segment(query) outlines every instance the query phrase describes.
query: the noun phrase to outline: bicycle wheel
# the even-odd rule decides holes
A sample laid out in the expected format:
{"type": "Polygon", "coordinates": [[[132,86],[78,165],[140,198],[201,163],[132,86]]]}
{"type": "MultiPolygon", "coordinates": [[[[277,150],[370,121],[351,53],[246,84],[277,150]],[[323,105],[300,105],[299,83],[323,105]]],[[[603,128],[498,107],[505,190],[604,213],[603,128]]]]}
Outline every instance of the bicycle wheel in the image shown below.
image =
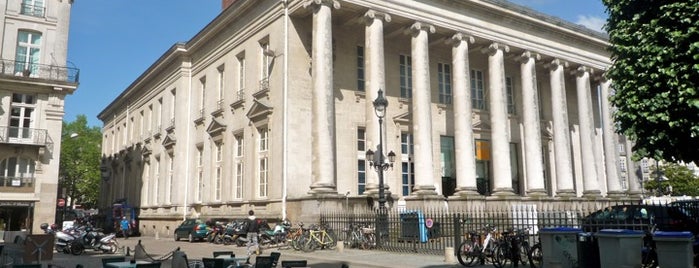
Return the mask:
{"type": "Polygon", "coordinates": [[[538,243],[536,244],[530,248],[528,256],[529,264],[530,262],[530,267],[535,268],[541,267],[543,261],[542,256],[542,252],[541,245],[542,244],[538,243]]]}
{"type": "Polygon", "coordinates": [[[461,243],[458,249],[457,254],[457,258],[460,263],[465,266],[471,267],[479,263],[475,261],[480,257],[481,250],[480,246],[472,241],[466,240],[461,243]]]}
{"type": "Polygon", "coordinates": [[[330,250],[335,249],[337,244],[336,241],[337,241],[335,236],[334,233],[327,231],[326,231],[323,237],[323,242],[322,240],[323,248],[330,249],[330,250]]]}
{"type": "Polygon", "coordinates": [[[500,245],[495,246],[493,256],[493,266],[497,268],[501,268],[505,267],[510,263],[511,265],[510,252],[511,250],[509,245],[504,244],[500,244],[500,245]]]}
{"type": "Polygon", "coordinates": [[[307,238],[307,240],[302,243],[301,247],[304,252],[310,252],[315,251],[318,247],[319,249],[320,245],[315,237],[312,235],[307,238]]]}
{"type": "Polygon", "coordinates": [[[529,253],[531,250],[531,248],[528,243],[521,243],[519,247],[518,253],[519,255],[519,264],[526,266],[529,264],[529,253]]]}
{"type": "Polygon", "coordinates": [[[376,247],[376,237],[374,233],[369,233],[364,235],[364,241],[361,243],[365,244],[366,249],[371,249],[376,247]]]}

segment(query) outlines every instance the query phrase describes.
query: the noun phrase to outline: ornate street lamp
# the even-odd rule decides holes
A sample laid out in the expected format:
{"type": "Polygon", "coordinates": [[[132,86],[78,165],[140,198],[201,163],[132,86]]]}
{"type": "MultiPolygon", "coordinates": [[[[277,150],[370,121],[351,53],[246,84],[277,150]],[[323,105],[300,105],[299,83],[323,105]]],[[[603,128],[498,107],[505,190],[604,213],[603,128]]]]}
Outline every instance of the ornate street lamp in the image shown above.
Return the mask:
{"type": "Polygon", "coordinates": [[[366,159],[373,168],[378,172],[379,180],[379,190],[378,195],[379,201],[379,208],[383,211],[386,207],[386,201],[384,179],[384,171],[393,168],[393,164],[395,161],[396,154],[391,150],[386,157],[383,153],[383,119],[386,114],[386,109],[388,105],[388,101],[384,96],[383,91],[379,89],[377,98],[373,102],[374,109],[379,122],[379,144],[376,153],[369,149],[366,153],[366,159]],[[387,164],[384,160],[388,158],[389,162],[387,164]]]}

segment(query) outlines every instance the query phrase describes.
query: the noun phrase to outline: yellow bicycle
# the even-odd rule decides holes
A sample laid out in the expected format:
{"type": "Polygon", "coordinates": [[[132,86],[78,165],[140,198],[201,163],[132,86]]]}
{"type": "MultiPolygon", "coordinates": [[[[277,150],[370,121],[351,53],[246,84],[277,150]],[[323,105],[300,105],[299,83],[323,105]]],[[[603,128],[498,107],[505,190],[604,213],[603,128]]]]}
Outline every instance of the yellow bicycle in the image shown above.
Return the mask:
{"type": "Polygon", "coordinates": [[[336,246],[336,237],[333,231],[325,226],[313,225],[309,229],[305,235],[305,239],[302,239],[302,250],[305,252],[311,252],[317,249],[334,249],[336,246]]]}

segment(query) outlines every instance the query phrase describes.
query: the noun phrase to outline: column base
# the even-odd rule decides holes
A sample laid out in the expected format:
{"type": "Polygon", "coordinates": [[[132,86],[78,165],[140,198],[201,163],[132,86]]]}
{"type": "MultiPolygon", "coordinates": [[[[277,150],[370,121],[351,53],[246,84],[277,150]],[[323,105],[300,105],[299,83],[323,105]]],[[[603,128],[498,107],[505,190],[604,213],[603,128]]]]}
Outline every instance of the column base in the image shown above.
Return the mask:
{"type": "Polygon", "coordinates": [[[516,196],[513,189],[511,188],[495,188],[494,190],[493,188],[493,193],[490,195],[495,196],[516,196]]]}
{"type": "Polygon", "coordinates": [[[308,193],[312,195],[337,195],[337,193],[336,186],[333,184],[329,184],[317,183],[310,186],[311,190],[308,193]]]}
{"type": "Polygon", "coordinates": [[[628,191],[628,196],[629,198],[638,199],[643,199],[644,197],[643,192],[636,190],[634,191],[628,191]]]}
{"type": "Polygon", "coordinates": [[[536,197],[543,197],[548,196],[548,194],[545,189],[529,189],[527,192],[527,196],[536,197]]]}
{"type": "Polygon", "coordinates": [[[626,193],[622,191],[608,191],[607,193],[607,197],[610,198],[617,199],[624,198],[628,197],[626,193]]]}
{"type": "Polygon", "coordinates": [[[475,187],[460,187],[456,189],[455,188],[455,193],[451,196],[448,197],[449,200],[453,199],[457,200],[472,199],[484,199],[485,197],[481,195],[477,192],[477,188],[475,187]]]}
{"type": "Polygon", "coordinates": [[[592,199],[598,199],[602,198],[601,192],[598,190],[590,190],[588,191],[584,191],[582,196],[583,198],[592,199]]]}
{"type": "Polygon", "coordinates": [[[414,186],[413,191],[410,195],[409,197],[418,196],[437,196],[438,194],[435,187],[431,185],[418,185],[414,186]]]}

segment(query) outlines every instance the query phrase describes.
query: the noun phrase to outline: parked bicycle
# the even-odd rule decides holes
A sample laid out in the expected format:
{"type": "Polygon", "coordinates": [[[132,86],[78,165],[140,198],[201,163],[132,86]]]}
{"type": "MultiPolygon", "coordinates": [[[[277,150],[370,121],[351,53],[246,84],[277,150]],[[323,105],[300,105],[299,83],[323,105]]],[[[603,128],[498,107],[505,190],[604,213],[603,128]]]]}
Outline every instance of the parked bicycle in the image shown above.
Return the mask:
{"type": "Polygon", "coordinates": [[[334,249],[336,246],[336,238],[332,230],[323,225],[313,225],[309,228],[307,237],[302,243],[302,248],[304,252],[311,252],[317,249],[334,249]]]}
{"type": "Polygon", "coordinates": [[[346,232],[346,239],[344,242],[347,246],[351,248],[370,249],[376,247],[376,241],[375,230],[367,224],[349,224],[348,228],[344,228],[343,231],[346,232]]]}
{"type": "Polygon", "coordinates": [[[656,225],[652,224],[649,229],[645,234],[643,240],[643,245],[641,253],[642,259],[642,268],[654,268],[658,267],[658,258],[656,250],[656,244],[653,238],[653,234],[656,229],[656,225]]]}
{"type": "Polygon", "coordinates": [[[489,225],[486,225],[482,230],[483,234],[477,231],[470,231],[466,236],[464,241],[459,245],[457,257],[460,263],[465,266],[472,266],[480,264],[485,264],[485,261],[493,263],[493,255],[495,248],[495,234],[496,228],[489,225]]]}
{"type": "Polygon", "coordinates": [[[529,254],[531,250],[527,236],[528,228],[520,229],[511,228],[510,230],[502,233],[502,238],[496,243],[493,261],[493,265],[498,268],[511,266],[518,267],[520,263],[525,266],[529,264],[529,254]]]}
{"type": "Polygon", "coordinates": [[[541,243],[539,239],[537,242],[532,245],[528,253],[528,257],[529,263],[531,268],[537,268],[542,267],[543,259],[543,257],[542,248],[541,243]]]}

